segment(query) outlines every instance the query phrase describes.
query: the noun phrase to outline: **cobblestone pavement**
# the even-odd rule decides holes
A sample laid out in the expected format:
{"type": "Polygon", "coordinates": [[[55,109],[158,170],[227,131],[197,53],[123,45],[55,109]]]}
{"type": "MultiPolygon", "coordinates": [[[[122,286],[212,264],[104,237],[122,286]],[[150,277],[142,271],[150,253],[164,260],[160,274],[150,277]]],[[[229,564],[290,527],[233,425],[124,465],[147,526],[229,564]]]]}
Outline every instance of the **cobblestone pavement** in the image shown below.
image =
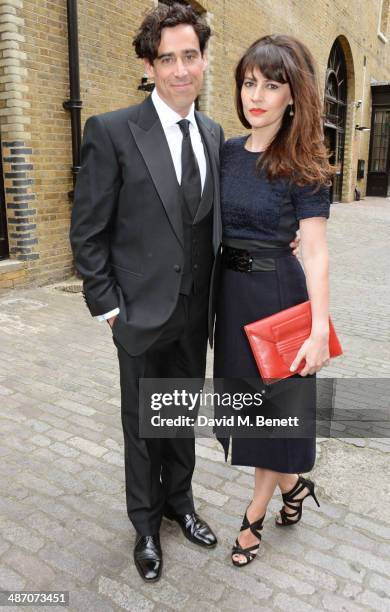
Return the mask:
{"type": "MultiPolygon", "coordinates": [[[[2,441],[0,449],[1,496],[0,501],[0,590],[70,590],[70,611],[146,610],[275,610],[308,612],[322,610],[390,610],[390,588],[389,439],[320,440],[314,475],[322,508],[317,509],[311,499],[306,500],[301,524],[288,530],[274,528],[273,513],[281,506],[280,496],[273,499],[267,516],[259,559],[241,571],[231,565],[229,553],[249,499],[253,478],[251,469],[226,466],[219,445],[212,439],[198,439],[194,490],[199,513],[213,525],[219,537],[219,547],[207,552],[187,542],[174,524],[163,522],[161,535],[165,566],[162,581],[147,587],[139,577],[132,563],[133,533],[125,511],[124,478],[117,361],[108,326],[95,322],[90,316],[79,294],[64,293],[53,286],[0,294],[0,410],[2,441]]],[[[379,378],[390,377],[390,327],[388,270],[390,259],[390,200],[369,198],[359,203],[334,205],[329,230],[332,260],[332,314],[346,354],[334,362],[326,375],[379,378]]]]}

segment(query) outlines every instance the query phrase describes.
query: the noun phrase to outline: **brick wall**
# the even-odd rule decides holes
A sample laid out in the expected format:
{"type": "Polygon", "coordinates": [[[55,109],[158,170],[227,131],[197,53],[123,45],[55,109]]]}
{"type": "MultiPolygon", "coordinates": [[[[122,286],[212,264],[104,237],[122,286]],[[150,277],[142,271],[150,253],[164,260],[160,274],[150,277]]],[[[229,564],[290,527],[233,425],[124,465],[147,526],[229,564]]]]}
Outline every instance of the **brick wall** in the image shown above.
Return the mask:
{"type": "MultiPolygon", "coordinates": [[[[0,117],[5,195],[7,206],[10,258],[23,264],[18,273],[13,272],[12,284],[41,284],[65,278],[72,273],[72,260],[68,238],[71,203],[67,195],[72,186],[71,168],[72,160],[70,117],[62,105],[69,95],[66,0],[0,0],[0,117]]],[[[297,35],[309,46],[317,61],[321,86],[324,87],[328,56],[334,40],[339,36],[346,54],[348,75],[348,100],[343,199],[352,200],[358,158],[368,159],[369,134],[355,131],[355,124],[370,125],[371,99],[370,80],[384,81],[390,78],[390,45],[376,35],[381,21],[380,2],[318,0],[314,2],[303,0],[204,0],[195,4],[204,9],[214,32],[209,51],[209,68],[199,106],[224,126],[227,137],[246,132],[237,120],[233,104],[233,70],[237,60],[248,44],[265,33],[285,33],[297,35]],[[362,106],[357,110],[354,101],[362,99],[362,106]]],[[[136,103],[144,99],[145,94],[137,89],[143,73],[142,62],[135,58],[131,42],[144,11],[155,4],[154,0],[78,0],[82,124],[88,116],[136,103]]],[[[365,180],[358,185],[365,193],[365,180]]]]}

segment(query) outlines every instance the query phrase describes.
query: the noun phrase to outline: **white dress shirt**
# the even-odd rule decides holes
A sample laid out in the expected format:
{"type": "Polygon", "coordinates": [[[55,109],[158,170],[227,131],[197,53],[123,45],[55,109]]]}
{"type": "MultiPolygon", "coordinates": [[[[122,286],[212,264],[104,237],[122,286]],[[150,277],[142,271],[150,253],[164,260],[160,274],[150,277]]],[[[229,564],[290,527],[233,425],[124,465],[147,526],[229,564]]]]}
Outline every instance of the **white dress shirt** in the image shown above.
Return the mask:
{"type": "MultiPolygon", "coordinates": [[[[176,112],[165,103],[158,94],[155,87],[151,95],[152,100],[161,123],[167,140],[173,162],[178,182],[180,185],[182,170],[181,166],[182,132],[177,122],[184,118],[176,112]]],[[[194,107],[193,103],[188,114],[185,118],[191,123],[189,127],[191,142],[198,163],[201,179],[202,192],[203,191],[206,174],[206,159],[201,136],[195,118],[194,107]]]]}
{"type": "MultiPolygon", "coordinates": [[[[157,92],[156,88],[154,88],[151,97],[162,126],[168,145],[171,155],[178,183],[181,184],[182,167],[181,164],[181,153],[183,136],[177,121],[184,119],[163,101],[157,92]]],[[[198,164],[200,173],[202,192],[204,187],[206,176],[206,159],[203,145],[198,127],[195,118],[195,106],[193,102],[186,118],[190,123],[189,127],[191,142],[198,164]]],[[[120,308],[116,308],[111,311],[96,317],[100,322],[106,320],[118,314],[120,308]]]]}

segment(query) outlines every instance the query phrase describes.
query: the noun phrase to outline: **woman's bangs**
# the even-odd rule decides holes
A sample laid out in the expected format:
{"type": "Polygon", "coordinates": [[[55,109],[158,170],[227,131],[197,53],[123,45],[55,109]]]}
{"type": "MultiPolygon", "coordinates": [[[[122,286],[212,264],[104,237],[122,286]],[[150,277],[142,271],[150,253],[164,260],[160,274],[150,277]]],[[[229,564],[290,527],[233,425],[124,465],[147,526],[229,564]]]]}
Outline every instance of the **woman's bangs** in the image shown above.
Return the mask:
{"type": "Polygon", "coordinates": [[[286,73],[281,54],[279,49],[274,45],[267,44],[265,45],[254,47],[247,55],[245,64],[243,67],[243,78],[248,72],[252,74],[256,67],[262,74],[267,79],[279,82],[283,84],[288,82],[286,77],[286,73]]]}

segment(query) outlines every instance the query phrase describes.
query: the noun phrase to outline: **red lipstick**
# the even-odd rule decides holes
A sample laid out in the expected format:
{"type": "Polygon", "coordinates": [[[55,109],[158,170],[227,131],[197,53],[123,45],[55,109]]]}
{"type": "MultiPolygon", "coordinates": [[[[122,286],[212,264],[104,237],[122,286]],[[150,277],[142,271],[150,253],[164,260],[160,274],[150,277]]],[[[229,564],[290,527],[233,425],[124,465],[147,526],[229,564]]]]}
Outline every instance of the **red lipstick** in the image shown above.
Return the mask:
{"type": "Polygon", "coordinates": [[[249,112],[254,115],[258,116],[266,112],[264,109],[258,108],[253,108],[249,109],[249,112]]]}

